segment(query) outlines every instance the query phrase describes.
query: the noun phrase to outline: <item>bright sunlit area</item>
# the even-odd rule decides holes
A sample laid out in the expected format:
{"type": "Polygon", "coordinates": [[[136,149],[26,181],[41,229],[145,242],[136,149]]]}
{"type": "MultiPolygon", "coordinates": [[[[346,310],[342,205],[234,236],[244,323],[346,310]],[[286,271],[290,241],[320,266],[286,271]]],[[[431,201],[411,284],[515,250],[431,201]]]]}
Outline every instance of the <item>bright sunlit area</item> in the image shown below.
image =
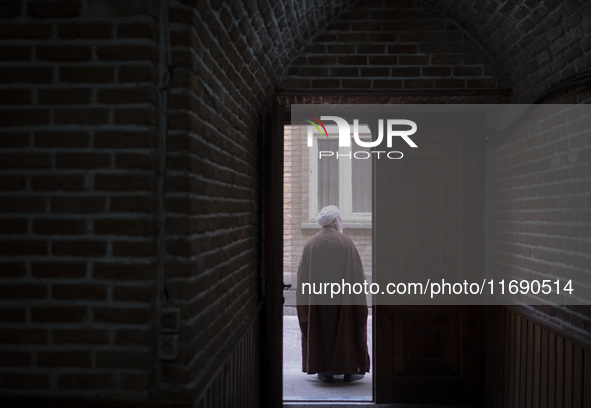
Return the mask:
{"type": "MultiPolygon", "coordinates": [[[[359,254],[367,280],[371,283],[372,273],[372,233],[371,214],[372,204],[371,177],[372,167],[370,155],[357,152],[366,148],[355,145],[346,152],[338,146],[338,132],[327,125],[327,135],[315,134],[311,148],[307,144],[307,125],[285,125],[284,133],[284,284],[292,286],[284,291],[283,340],[283,397],[285,401],[372,401],[373,380],[371,368],[361,380],[346,382],[343,375],[335,375],[331,383],[321,381],[316,374],[308,374],[302,370],[302,334],[296,310],[295,290],[297,286],[297,272],[304,246],[309,239],[322,229],[315,219],[319,210],[330,204],[339,207],[343,225],[343,233],[351,238],[359,254]],[[355,153],[358,157],[367,159],[351,159],[355,153]]],[[[372,365],[372,315],[370,306],[367,322],[367,345],[372,365]]],[[[368,126],[360,126],[359,135],[363,138],[371,138],[368,126]]]]}

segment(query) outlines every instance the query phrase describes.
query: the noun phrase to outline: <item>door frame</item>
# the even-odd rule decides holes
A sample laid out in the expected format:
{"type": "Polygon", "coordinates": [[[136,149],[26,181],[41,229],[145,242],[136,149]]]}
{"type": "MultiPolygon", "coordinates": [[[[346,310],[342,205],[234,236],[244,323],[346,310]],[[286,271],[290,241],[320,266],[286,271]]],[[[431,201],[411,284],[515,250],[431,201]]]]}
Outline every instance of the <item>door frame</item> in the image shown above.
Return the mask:
{"type": "MultiPolygon", "coordinates": [[[[260,368],[261,378],[260,384],[262,406],[273,408],[283,407],[283,346],[282,342],[283,328],[283,244],[283,126],[290,113],[291,103],[324,104],[355,104],[434,103],[503,103],[509,94],[506,90],[492,89],[490,90],[455,90],[451,92],[447,90],[403,90],[387,92],[334,91],[329,94],[320,93],[316,91],[278,91],[273,94],[261,117],[261,136],[259,154],[259,167],[261,174],[260,202],[261,206],[261,264],[262,268],[261,291],[261,300],[264,304],[260,338],[261,350],[268,350],[268,353],[261,352],[260,368]]],[[[373,403],[375,403],[375,390],[376,378],[373,380],[373,403]]],[[[375,341],[376,325],[374,321],[372,335],[375,341]]],[[[372,359],[377,342],[373,341],[372,359]]],[[[482,349],[485,346],[483,335],[482,349]]],[[[375,376],[374,363],[372,369],[375,376]]]]}
{"type": "Polygon", "coordinates": [[[262,123],[260,147],[259,154],[261,178],[261,201],[262,272],[260,289],[262,300],[264,304],[262,313],[260,366],[261,380],[260,394],[262,407],[283,407],[283,293],[283,171],[283,123],[284,107],[274,102],[274,97],[272,102],[265,110],[262,116],[262,123]]]}

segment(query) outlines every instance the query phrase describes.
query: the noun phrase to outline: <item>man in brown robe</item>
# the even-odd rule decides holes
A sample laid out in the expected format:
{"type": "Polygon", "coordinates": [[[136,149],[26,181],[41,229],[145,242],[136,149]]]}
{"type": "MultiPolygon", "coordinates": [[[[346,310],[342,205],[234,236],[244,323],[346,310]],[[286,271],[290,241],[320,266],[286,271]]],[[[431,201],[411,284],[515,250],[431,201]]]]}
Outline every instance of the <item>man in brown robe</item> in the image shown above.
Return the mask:
{"type": "Polygon", "coordinates": [[[338,208],[334,206],[327,206],[320,211],[316,221],[322,226],[322,230],[309,239],[304,248],[298,271],[297,311],[302,337],[302,371],[311,374],[318,373],[318,378],[325,382],[333,382],[333,375],[344,375],[344,382],[358,381],[369,371],[370,363],[367,345],[367,322],[368,310],[365,295],[355,296],[336,296],[331,299],[330,293],[315,297],[302,293],[303,283],[316,283],[318,288],[323,283],[363,283],[366,279],[359,254],[351,238],[342,233],[342,224],[338,208]]]}

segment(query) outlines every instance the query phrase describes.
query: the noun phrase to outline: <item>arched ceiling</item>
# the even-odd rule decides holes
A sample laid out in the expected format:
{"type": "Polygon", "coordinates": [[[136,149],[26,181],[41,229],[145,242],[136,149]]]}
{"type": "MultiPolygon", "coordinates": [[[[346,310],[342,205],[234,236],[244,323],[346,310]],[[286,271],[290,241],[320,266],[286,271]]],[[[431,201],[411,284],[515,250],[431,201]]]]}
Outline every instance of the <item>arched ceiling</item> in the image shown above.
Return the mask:
{"type": "Polygon", "coordinates": [[[188,28],[192,33],[190,41],[182,40],[177,47],[191,47],[190,57],[173,60],[173,65],[188,65],[199,73],[202,88],[206,90],[209,99],[218,100],[217,106],[224,110],[224,99],[233,99],[243,112],[249,127],[256,127],[254,112],[259,112],[277,87],[285,81],[289,68],[312,41],[345,11],[358,5],[377,8],[393,5],[400,6],[418,4],[432,8],[458,25],[495,61],[507,79],[515,101],[529,102],[561,79],[591,67],[591,1],[587,0],[276,0],[174,0],[171,12],[172,29],[176,33],[188,28]],[[227,78],[233,87],[221,86],[227,78]]]}
{"type": "MultiPolygon", "coordinates": [[[[527,95],[539,93],[562,78],[591,66],[591,2],[586,0],[416,0],[427,7],[433,7],[459,25],[493,57],[507,76],[516,94],[527,95]]],[[[304,1],[286,0],[275,4],[276,17],[284,23],[281,37],[290,39],[280,49],[292,52],[292,57],[284,55],[283,61],[291,61],[323,28],[343,11],[356,5],[378,7],[390,4],[389,0],[312,0],[304,1]]],[[[414,3],[415,0],[396,0],[394,4],[414,3]]]]}
{"type": "Polygon", "coordinates": [[[561,79],[591,66],[591,2],[582,0],[420,0],[424,3],[437,8],[444,14],[451,18],[468,32],[484,47],[503,69],[509,78],[517,94],[524,93],[528,87],[537,87],[540,91],[561,79]]]}

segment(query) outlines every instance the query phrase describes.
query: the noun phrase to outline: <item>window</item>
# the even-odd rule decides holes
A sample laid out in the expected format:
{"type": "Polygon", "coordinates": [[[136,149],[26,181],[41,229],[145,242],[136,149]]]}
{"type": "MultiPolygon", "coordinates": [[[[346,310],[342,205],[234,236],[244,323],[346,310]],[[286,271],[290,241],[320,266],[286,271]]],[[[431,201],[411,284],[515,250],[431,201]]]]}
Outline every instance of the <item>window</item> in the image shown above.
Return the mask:
{"type": "MultiPolygon", "coordinates": [[[[343,222],[366,222],[371,220],[371,198],[372,169],[370,148],[358,146],[352,139],[351,147],[338,147],[338,132],[336,127],[327,126],[328,138],[316,134],[312,147],[308,149],[310,169],[309,176],[309,208],[310,220],[314,220],[318,212],[323,207],[331,204],[339,206],[343,222]],[[358,153],[363,151],[368,153],[358,153]]],[[[359,126],[359,136],[363,139],[371,140],[371,136],[368,126],[359,126]]]]}

